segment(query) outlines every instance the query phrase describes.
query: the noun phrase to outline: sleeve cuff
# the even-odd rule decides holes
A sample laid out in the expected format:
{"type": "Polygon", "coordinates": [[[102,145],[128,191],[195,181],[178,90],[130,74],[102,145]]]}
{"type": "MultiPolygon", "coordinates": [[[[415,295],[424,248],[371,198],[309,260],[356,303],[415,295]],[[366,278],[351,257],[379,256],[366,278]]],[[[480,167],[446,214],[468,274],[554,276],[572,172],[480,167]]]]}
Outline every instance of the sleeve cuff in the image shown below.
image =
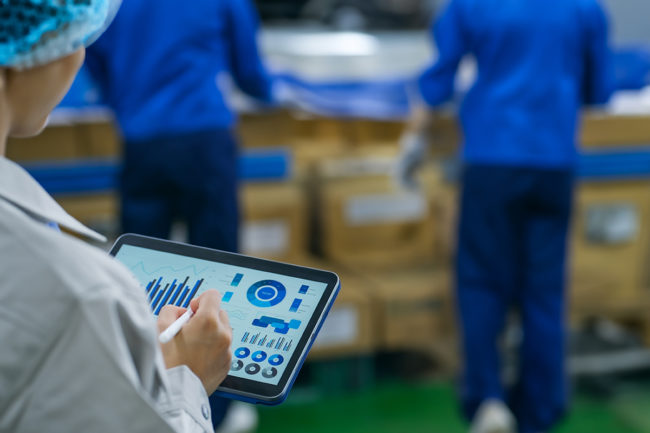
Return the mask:
{"type": "Polygon", "coordinates": [[[208,396],[199,378],[186,366],[183,365],[167,369],[168,380],[172,402],[169,412],[180,410],[195,421],[205,432],[212,432],[213,430],[210,406],[208,396]]]}

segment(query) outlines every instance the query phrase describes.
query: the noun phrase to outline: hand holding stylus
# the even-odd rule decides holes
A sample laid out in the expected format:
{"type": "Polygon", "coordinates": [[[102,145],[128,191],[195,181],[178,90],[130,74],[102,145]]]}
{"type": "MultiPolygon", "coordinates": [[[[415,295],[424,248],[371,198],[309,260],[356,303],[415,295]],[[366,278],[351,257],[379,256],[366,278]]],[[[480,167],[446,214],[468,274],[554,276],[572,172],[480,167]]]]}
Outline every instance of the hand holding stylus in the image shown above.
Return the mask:
{"type": "Polygon", "coordinates": [[[173,339],[173,338],[189,320],[193,316],[194,312],[191,308],[188,308],[186,312],[184,313],[163,331],[159,336],[159,343],[163,344],[167,343],[173,339]]]}
{"type": "Polygon", "coordinates": [[[226,377],[230,368],[231,358],[230,346],[232,339],[232,333],[226,312],[220,308],[221,296],[216,290],[208,290],[190,302],[189,309],[172,306],[165,306],[159,314],[158,327],[161,332],[160,339],[165,340],[170,338],[168,342],[161,341],[161,347],[167,368],[183,365],[187,365],[201,380],[208,394],[212,393],[226,377]]]}

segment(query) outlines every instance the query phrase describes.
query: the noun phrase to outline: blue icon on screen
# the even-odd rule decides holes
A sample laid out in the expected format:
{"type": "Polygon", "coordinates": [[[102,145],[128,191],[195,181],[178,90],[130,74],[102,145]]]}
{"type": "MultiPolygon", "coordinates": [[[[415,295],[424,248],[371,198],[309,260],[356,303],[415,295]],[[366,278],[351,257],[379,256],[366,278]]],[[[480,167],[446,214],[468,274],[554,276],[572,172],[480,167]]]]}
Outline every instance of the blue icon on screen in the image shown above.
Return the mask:
{"type": "Polygon", "coordinates": [[[302,300],[298,298],[295,298],[291,306],[289,311],[292,312],[298,312],[298,310],[302,302],[302,300]]]}
{"type": "Polygon", "coordinates": [[[264,361],[267,357],[267,355],[265,352],[261,351],[256,351],[258,352],[254,352],[251,358],[256,362],[260,362],[264,361]]]}
{"type": "Polygon", "coordinates": [[[234,353],[237,358],[243,359],[249,356],[250,355],[250,351],[249,349],[244,347],[239,347],[241,348],[236,349],[234,353]]]}
{"type": "Polygon", "coordinates": [[[258,319],[253,320],[252,325],[263,328],[267,328],[269,325],[274,328],[274,332],[282,334],[287,334],[290,329],[297,329],[301,326],[301,321],[297,320],[293,320],[286,322],[281,319],[276,318],[268,316],[263,316],[258,319]]]}
{"type": "Polygon", "coordinates": [[[277,354],[270,356],[268,361],[270,365],[276,366],[280,365],[283,363],[284,359],[281,355],[277,354]]]}
{"type": "Polygon", "coordinates": [[[263,280],[255,283],[247,290],[247,298],[249,302],[258,307],[265,308],[274,306],[282,302],[286,295],[286,289],[282,283],[274,280],[263,280]]]}
{"type": "Polygon", "coordinates": [[[241,281],[243,277],[243,274],[239,273],[237,273],[234,277],[231,283],[231,286],[234,287],[238,287],[238,286],[241,281]]]}

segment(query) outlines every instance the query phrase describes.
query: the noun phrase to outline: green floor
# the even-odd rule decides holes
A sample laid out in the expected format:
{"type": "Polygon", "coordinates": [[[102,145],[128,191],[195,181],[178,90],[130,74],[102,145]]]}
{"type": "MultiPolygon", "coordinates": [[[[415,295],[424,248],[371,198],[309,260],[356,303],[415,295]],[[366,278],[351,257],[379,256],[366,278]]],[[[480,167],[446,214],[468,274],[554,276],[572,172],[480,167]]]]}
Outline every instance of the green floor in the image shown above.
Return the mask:
{"type": "MultiPolygon", "coordinates": [[[[351,391],[327,396],[299,387],[293,390],[289,399],[280,406],[260,408],[260,426],[257,433],[342,433],[361,432],[384,433],[460,433],[468,430],[458,415],[453,388],[450,384],[434,382],[416,385],[386,382],[370,386],[362,391],[351,391]]],[[[650,433],[650,390],[627,393],[607,400],[578,394],[574,400],[571,415],[552,433],[650,433]]]]}

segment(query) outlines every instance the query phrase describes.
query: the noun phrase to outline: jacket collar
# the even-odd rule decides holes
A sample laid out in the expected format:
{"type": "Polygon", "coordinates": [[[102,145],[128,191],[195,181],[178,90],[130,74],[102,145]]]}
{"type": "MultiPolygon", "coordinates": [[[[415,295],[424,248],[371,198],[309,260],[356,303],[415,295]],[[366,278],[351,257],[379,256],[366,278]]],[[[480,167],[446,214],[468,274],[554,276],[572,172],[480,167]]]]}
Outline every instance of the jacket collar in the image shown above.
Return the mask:
{"type": "Polygon", "coordinates": [[[36,220],[44,223],[53,222],[73,232],[98,241],[105,242],[106,238],[100,234],[88,228],[67,213],[42,187],[28,172],[17,164],[0,155],[0,199],[4,199],[36,220]]]}

